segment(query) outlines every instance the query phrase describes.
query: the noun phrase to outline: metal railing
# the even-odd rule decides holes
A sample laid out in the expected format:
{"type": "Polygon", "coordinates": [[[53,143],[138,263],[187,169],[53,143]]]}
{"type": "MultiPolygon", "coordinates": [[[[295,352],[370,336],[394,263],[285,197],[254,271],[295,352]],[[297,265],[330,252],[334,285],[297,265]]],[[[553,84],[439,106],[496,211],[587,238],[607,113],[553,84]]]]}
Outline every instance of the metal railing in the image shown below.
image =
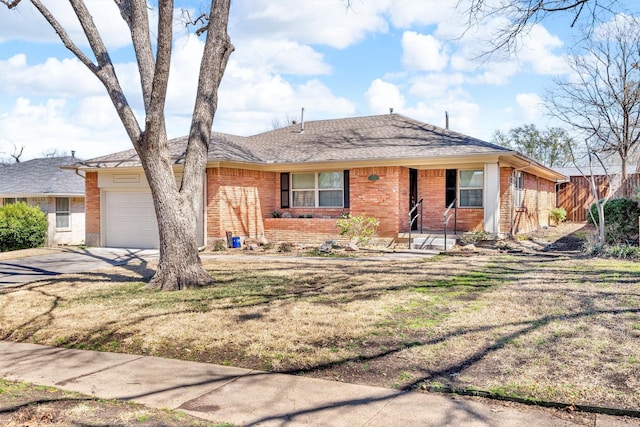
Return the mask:
{"type": "Polygon", "coordinates": [[[420,220],[420,224],[419,228],[421,233],[422,231],[423,205],[423,199],[420,199],[408,213],[409,221],[409,225],[408,248],[411,249],[411,245],[412,241],[411,238],[411,234],[414,222],[419,218],[420,220]],[[414,216],[414,212],[420,207],[420,213],[414,216]]]}
{"type": "Polygon", "coordinates": [[[444,250],[447,251],[447,230],[448,224],[452,216],[454,219],[454,233],[457,234],[457,215],[456,198],[453,201],[447,208],[443,214],[444,230],[444,250]],[[453,214],[449,214],[451,209],[455,210],[453,214]]]}

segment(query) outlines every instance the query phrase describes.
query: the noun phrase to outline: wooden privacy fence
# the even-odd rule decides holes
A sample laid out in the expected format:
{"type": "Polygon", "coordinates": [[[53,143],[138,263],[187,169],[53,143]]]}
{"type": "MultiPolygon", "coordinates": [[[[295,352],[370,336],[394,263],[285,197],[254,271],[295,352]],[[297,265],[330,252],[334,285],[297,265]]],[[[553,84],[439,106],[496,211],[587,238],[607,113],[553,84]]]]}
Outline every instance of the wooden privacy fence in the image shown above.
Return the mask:
{"type": "MultiPolygon", "coordinates": [[[[567,212],[567,220],[575,222],[582,222],[587,220],[587,212],[589,207],[595,200],[592,194],[591,186],[589,180],[582,176],[570,176],[570,182],[559,184],[558,188],[557,199],[558,207],[563,207],[567,212]]],[[[640,188],[640,174],[629,174],[628,180],[622,183],[614,194],[612,198],[622,197],[626,188],[627,194],[636,195],[636,188],[640,188]]],[[[598,187],[599,197],[603,197],[608,189],[608,182],[605,175],[593,176],[598,187]]]]}

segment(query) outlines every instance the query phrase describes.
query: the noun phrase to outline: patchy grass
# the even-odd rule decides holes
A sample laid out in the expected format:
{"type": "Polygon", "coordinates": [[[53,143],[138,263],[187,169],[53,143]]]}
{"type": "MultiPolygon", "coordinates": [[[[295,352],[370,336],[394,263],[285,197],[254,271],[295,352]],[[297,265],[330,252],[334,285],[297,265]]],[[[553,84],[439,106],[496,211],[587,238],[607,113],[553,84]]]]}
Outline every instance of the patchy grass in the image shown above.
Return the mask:
{"type": "Polygon", "coordinates": [[[193,427],[215,425],[179,411],[159,410],[153,409],[137,404],[113,400],[97,399],[87,395],[59,390],[52,387],[37,386],[29,383],[15,382],[0,379],[0,424],[7,426],[38,426],[47,425],[66,426],[111,425],[145,427],[158,426],[175,427],[188,425],[193,427]]]}
{"type": "Polygon", "coordinates": [[[203,260],[218,284],[210,288],[176,292],[158,292],[144,288],[151,266],[143,264],[85,274],[69,275],[28,285],[0,288],[0,338],[52,345],[178,358],[404,389],[418,389],[425,384],[476,388],[529,398],[634,409],[640,407],[640,379],[637,374],[640,356],[640,269],[637,263],[621,260],[599,260],[544,254],[494,254],[447,256],[411,261],[334,259],[263,259],[252,256],[250,266],[245,259],[229,258],[203,260]]]}

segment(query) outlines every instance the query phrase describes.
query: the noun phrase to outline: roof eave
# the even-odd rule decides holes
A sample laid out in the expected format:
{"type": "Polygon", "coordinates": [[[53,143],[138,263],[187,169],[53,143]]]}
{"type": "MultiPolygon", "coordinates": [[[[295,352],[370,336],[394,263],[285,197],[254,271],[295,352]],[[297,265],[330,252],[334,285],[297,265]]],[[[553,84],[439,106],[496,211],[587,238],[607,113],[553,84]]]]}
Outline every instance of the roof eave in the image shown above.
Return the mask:
{"type": "Polygon", "coordinates": [[[531,170],[535,171],[537,176],[543,177],[558,183],[568,181],[568,177],[534,160],[515,151],[511,151],[508,155],[504,156],[518,170],[526,171],[531,170]]]}

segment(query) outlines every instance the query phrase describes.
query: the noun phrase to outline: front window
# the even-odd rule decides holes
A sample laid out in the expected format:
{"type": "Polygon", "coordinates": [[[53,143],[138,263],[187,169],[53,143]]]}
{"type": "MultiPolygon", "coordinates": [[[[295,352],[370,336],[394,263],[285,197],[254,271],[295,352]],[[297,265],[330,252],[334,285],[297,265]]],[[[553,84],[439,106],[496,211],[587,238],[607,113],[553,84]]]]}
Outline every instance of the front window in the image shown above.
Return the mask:
{"type": "Polygon", "coordinates": [[[70,228],[70,198],[56,198],[56,229],[66,229],[70,228]]]}
{"type": "Polygon", "coordinates": [[[483,207],[483,187],[484,183],[483,174],[483,170],[461,170],[459,173],[459,207],[483,207]]]}
{"type": "Polygon", "coordinates": [[[343,207],[344,199],[344,175],[341,170],[340,172],[298,173],[291,174],[292,207],[343,207]]]}
{"type": "Polygon", "coordinates": [[[26,203],[27,203],[27,199],[25,198],[4,198],[3,201],[3,205],[13,204],[21,202],[26,203]]]}

